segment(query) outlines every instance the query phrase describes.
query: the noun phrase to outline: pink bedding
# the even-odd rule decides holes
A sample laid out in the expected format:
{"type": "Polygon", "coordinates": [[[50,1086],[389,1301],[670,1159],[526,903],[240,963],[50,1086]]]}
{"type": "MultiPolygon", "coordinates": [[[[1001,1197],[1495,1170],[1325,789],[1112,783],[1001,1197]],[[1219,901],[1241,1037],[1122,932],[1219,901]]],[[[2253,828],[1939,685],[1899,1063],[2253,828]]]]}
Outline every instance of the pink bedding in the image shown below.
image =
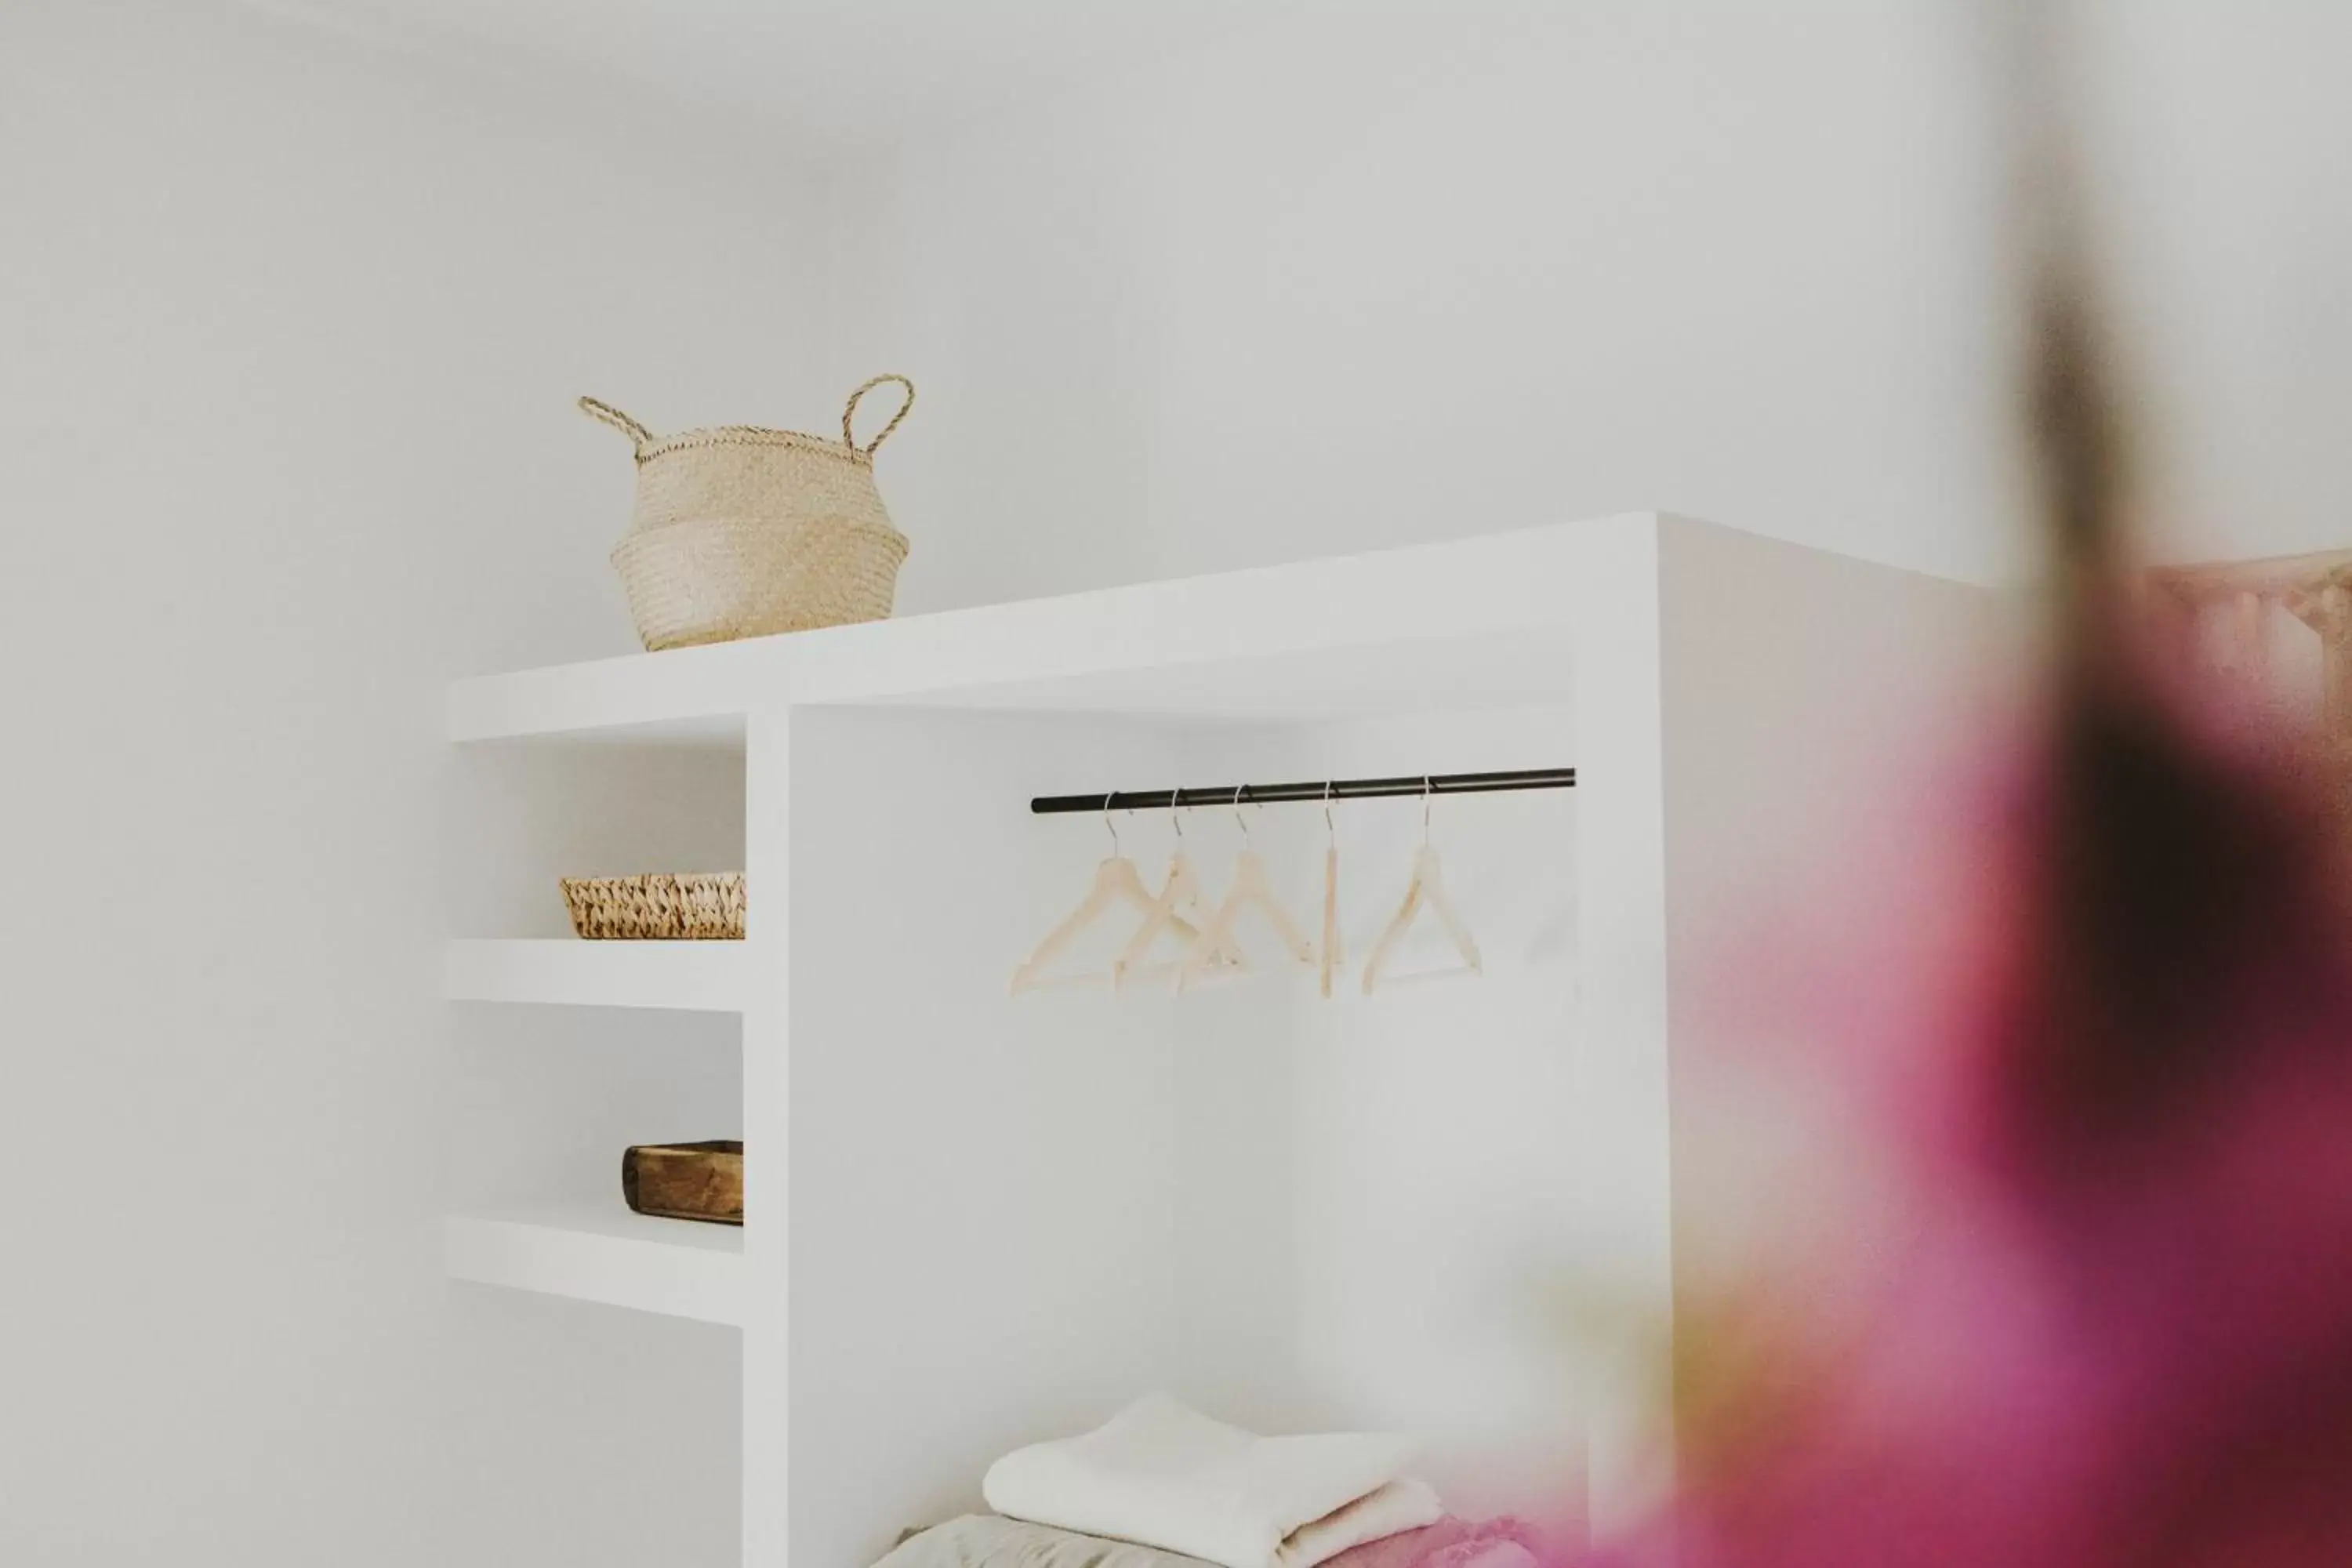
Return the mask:
{"type": "Polygon", "coordinates": [[[1329,1559],[1323,1568],[1531,1568],[1536,1560],[1537,1537],[1528,1526],[1509,1516],[1477,1522],[1449,1516],[1433,1524],[1361,1544],[1329,1559]]]}

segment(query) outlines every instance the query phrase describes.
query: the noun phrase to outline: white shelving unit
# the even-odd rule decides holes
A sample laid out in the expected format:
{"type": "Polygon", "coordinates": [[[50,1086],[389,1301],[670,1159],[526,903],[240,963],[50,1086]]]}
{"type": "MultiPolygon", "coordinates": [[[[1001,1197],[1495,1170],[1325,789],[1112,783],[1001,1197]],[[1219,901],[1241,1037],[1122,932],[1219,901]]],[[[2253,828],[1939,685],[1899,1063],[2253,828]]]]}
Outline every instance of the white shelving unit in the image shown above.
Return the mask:
{"type": "MultiPolygon", "coordinates": [[[[1663,1327],[1673,1320],[1676,1208],[1705,1184],[1705,1152],[1675,1126],[1686,1077],[1740,1044],[1697,989],[1725,925],[1772,887],[1773,858],[1810,821],[1853,810],[1894,713],[1927,711],[1985,619],[1977,590],[1646,512],[1451,543],[465,680],[448,692],[448,736],[462,744],[719,745],[742,752],[750,938],[729,950],[461,941],[446,955],[452,998],[740,1011],[748,1225],[739,1238],[613,1213],[451,1219],[451,1275],[742,1326],[743,1561],[754,1568],[871,1561],[905,1522],[967,1508],[987,1458],[1154,1385],[1192,1392],[1237,1417],[1276,1427],[1335,1407],[1450,1432],[1431,1467],[1468,1488],[1500,1455],[1540,1452],[1550,1496],[1575,1466],[1598,1531],[1640,1511],[1671,1479],[1657,1458],[1667,1339],[1549,1352],[1512,1342],[1508,1236],[1559,1237],[1554,1263],[1663,1327]],[[1097,825],[1026,815],[1029,795],[1213,782],[1569,764],[1580,772],[1572,800],[1437,810],[1466,893],[1496,917],[1486,981],[1325,1005],[1278,979],[1205,999],[1005,996],[1003,974],[1104,852],[1097,825]],[[1508,1407],[1523,1424],[1475,1444],[1481,1413],[1508,1407]]],[[[1349,881],[1374,898],[1402,817],[1348,816],[1349,881]]],[[[1165,837],[1129,848],[1154,871],[1165,837]]]]}
{"type": "Polygon", "coordinates": [[[583,1204],[542,1206],[509,1213],[450,1216],[446,1222],[446,1272],[454,1279],[500,1286],[737,1327],[743,1322],[744,1290],[741,1232],[732,1227],[653,1219],[614,1208],[583,1204]]]}
{"type": "Polygon", "coordinates": [[[747,945],[732,942],[588,942],[572,939],[461,939],[449,942],[445,948],[444,994],[451,1000],[740,1013],[748,987],[747,945]]]}

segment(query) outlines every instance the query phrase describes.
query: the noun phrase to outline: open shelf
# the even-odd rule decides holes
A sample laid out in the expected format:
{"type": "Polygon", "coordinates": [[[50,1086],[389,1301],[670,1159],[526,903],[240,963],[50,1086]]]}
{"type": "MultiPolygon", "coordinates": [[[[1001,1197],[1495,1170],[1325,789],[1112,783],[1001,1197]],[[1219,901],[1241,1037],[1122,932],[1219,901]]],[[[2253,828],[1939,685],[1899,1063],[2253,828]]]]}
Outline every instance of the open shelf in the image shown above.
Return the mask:
{"type": "Polygon", "coordinates": [[[1465,541],[679,649],[460,680],[448,690],[448,736],[458,742],[535,737],[743,744],[744,715],[760,709],[859,704],[1244,719],[1306,719],[1438,708],[1526,706],[1562,700],[1570,693],[1576,595],[1585,585],[1649,562],[1657,518],[1640,515],[1543,527],[1465,541]]]}
{"type": "Polygon", "coordinates": [[[653,1218],[634,1214],[614,1201],[610,1205],[584,1203],[543,1205],[477,1215],[450,1215],[445,1222],[446,1271],[452,1279],[495,1285],[738,1327],[743,1321],[743,1232],[738,1227],[653,1218]]]}
{"type": "Polygon", "coordinates": [[[742,942],[595,942],[564,939],[455,940],[446,944],[443,993],[452,1000],[741,1012],[750,950],[742,942]]]}

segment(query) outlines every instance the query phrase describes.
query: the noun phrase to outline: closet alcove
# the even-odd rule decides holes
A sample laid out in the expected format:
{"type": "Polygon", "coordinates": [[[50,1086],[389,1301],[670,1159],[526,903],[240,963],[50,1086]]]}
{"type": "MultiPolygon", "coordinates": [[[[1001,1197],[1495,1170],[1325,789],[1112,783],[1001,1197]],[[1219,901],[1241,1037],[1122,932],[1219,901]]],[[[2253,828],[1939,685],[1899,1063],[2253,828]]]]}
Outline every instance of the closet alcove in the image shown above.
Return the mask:
{"type": "MultiPolygon", "coordinates": [[[[469,1301],[489,1285],[594,1304],[583,1337],[669,1333],[645,1314],[695,1322],[667,1356],[740,1431],[700,1432],[701,1462],[737,1479],[744,1563],[840,1568],[877,1558],[902,1529],[973,1508],[985,1464],[1014,1445],[1080,1428],[1152,1387],[1261,1430],[1368,1424],[1421,1435],[1430,1475],[1460,1510],[1559,1512],[1604,1533],[1659,1494],[1678,1216],[1707,1182],[1708,1152],[1675,1117],[1691,1076],[1738,1052],[1738,1025],[1696,1001],[1711,948],[1768,901],[1806,826],[1856,811],[1892,734],[1950,700],[1987,616],[1979,590],[1647,512],[1399,551],[461,681],[447,700],[461,762],[456,933],[444,958],[456,1083],[447,1268],[469,1301]],[[1575,788],[1435,799],[1431,827],[1486,971],[1318,995],[1314,970],[1274,959],[1233,984],[1008,993],[1007,975],[1079,896],[1108,845],[1099,816],[1032,814],[1033,797],[1231,781],[1457,773],[1573,766],[1575,788]],[[733,850],[750,876],[749,940],[736,943],[588,944],[555,934],[552,877],[567,872],[719,868],[733,850]],[[734,1233],[627,1215],[616,1192],[621,1142],[740,1133],[747,1142],[747,1226],[734,1233]],[[1544,1306],[1563,1279],[1624,1305],[1656,1334],[1579,1341],[1544,1306]],[[497,1159],[469,1152],[498,1119],[512,1124],[497,1159]]],[[[1349,956],[1358,962],[1404,889],[1423,804],[1406,796],[1336,806],[1349,956]]],[[[1326,827],[1316,805],[1254,811],[1250,839],[1309,931],[1318,926],[1326,827]]],[[[1229,807],[1184,812],[1187,847],[1215,890],[1241,841],[1229,807]]],[[[1121,845],[1155,880],[1174,840],[1165,811],[1119,814],[1121,845]]],[[[601,1358],[583,1342],[580,1403],[592,1405],[601,1358]]]]}

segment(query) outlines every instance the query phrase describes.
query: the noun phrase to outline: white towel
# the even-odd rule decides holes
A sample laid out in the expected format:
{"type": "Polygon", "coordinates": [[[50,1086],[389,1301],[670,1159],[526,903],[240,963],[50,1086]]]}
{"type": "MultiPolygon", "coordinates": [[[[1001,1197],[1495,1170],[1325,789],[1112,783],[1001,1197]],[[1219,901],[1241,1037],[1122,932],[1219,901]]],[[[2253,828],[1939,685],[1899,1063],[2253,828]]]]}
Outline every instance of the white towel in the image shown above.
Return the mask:
{"type": "Polygon", "coordinates": [[[1444,1508],[1434,1489],[1420,1479],[1401,1478],[1322,1518],[1297,1527],[1275,1553],[1276,1568],[1312,1568],[1357,1545],[1434,1523],[1444,1517],[1444,1508]]]}
{"type": "Polygon", "coordinates": [[[1413,1452],[1407,1438],[1381,1433],[1262,1437],[1211,1419],[1167,1395],[1154,1394],[1137,1402],[1090,1434],[1018,1449],[990,1467],[982,1494],[998,1513],[1059,1528],[1137,1542],[1234,1568],[1309,1568],[1352,1544],[1434,1521],[1443,1512],[1433,1491],[1417,1482],[1371,1501],[1396,1479],[1413,1452]],[[1288,1551],[1285,1543],[1302,1527],[1316,1527],[1288,1551]],[[1369,1506],[1354,1518],[1343,1516],[1360,1500],[1369,1506]]]}

